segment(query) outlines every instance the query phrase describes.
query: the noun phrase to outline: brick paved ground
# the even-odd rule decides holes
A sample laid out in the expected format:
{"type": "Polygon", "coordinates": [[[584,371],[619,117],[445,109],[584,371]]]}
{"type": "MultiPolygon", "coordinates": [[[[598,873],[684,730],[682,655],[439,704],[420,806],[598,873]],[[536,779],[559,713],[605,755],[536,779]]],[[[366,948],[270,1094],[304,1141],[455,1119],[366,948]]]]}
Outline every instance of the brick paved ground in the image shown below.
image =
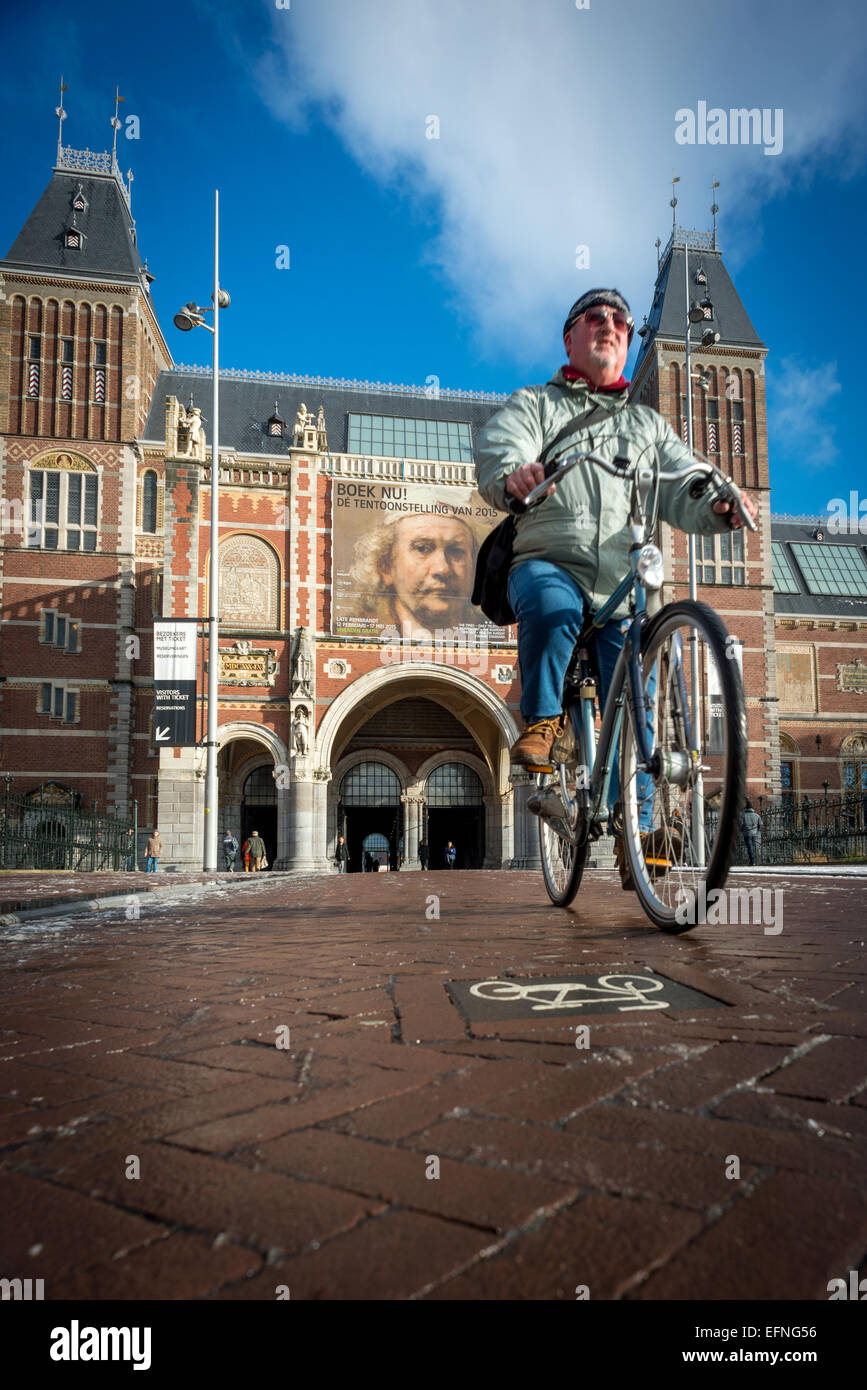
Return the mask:
{"type": "Polygon", "coordinates": [[[760,926],[699,927],[679,939],[657,933],[610,875],[589,876],[572,912],[551,908],[536,874],[431,873],[306,879],[275,876],[233,893],[231,884],[191,905],[143,899],[139,906],[7,930],[3,938],[0,1129],[0,1276],[43,1278],[48,1299],[273,1299],[278,1285],[289,1285],[292,1298],[571,1299],[586,1284],[592,1299],[827,1299],[827,1281],[861,1265],[867,1243],[867,1202],[863,1182],[867,1111],[864,995],[867,879],[784,878],[784,931],[767,936],[760,926]],[[719,1008],[589,1016],[590,1048],[575,1049],[574,1019],[541,1017],[466,1024],[443,988],[444,980],[651,970],[715,996],[719,1008]],[[440,895],[440,919],[425,916],[429,894],[440,895]],[[274,1045],[288,1026],[291,1048],[274,1045]],[[435,1155],[440,1178],[425,1176],[435,1155]]]}

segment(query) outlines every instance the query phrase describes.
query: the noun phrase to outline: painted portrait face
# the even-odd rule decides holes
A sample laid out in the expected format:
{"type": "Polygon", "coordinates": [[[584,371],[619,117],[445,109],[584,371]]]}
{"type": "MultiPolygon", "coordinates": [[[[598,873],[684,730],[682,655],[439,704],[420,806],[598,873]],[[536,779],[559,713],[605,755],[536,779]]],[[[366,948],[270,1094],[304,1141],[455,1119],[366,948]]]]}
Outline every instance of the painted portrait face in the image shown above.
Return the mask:
{"type": "Polygon", "coordinates": [[[382,570],[383,581],[394,589],[396,608],[400,617],[415,621],[425,627],[457,625],[472,590],[474,571],[473,538],[469,528],[458,518],[419,515],[402,518],[395,526],[395,539],[389,562],[382,570]]]}

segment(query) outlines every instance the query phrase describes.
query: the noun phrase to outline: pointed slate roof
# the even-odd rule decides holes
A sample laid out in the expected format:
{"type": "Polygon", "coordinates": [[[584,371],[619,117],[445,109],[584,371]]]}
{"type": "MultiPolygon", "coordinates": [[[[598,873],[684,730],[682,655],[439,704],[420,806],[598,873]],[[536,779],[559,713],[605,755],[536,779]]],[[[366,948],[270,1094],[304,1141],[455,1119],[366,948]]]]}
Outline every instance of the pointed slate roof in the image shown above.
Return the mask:
{"type": "Polygon", "coordinates": [[[115,175],[55,168],[51,179],[0,266],[2,270],[43,271],[69,277],[131,281],[149,290],[148,279],[137,248],[135,229],[123,191],[115,175]],[[84,211],[75,211],[75,225],[84,235],[80,249],[65,246],[65,229],[72,225],[73,201],[80,186],[87,205],[84,211]]]}
{"type": "MultiPolygon", "coordinates": [[[[705,324],[719,333],[721,345],[764,347],[751,321],[723,262],[721,251],[695,245],[689,238],[689,289],[690,301],[709,297],[714,307],[714,317],[705,324]],[[707,285],[697,283],[695,277],[700,268],[707,277],[707,285]]],[[[660,264],[653,301],[647,316],[648,333],[644,337],[633,371],[635,377],[656,336],[669,340],[683,341],[687,309],[684,280],[684,238],[690,234],[681,234],[670,242],[660,264]]],[[[702,324],[695,324],[692,331],[691,344],[699,341],[702,324]]]]}

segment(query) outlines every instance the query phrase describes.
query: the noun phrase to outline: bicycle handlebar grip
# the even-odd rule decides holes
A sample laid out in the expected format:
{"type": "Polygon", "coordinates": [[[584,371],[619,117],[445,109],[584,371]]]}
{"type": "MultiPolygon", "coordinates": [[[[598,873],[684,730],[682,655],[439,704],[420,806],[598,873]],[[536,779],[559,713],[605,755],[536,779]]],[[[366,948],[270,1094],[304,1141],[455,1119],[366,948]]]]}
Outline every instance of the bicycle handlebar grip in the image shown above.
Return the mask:
{"type": "Polygon", "coordinates": [[[556,472],[562,461],[562,459],[550,459],[543,465],[544,475],[545,479],[549,479],[556,472]]]}
{"type": "Polygon", "coordinates": [[[515,516],[520,516],[525,514],[527,510],[526,502],[510,493],[506,493],[508,511],[515,516]]]}

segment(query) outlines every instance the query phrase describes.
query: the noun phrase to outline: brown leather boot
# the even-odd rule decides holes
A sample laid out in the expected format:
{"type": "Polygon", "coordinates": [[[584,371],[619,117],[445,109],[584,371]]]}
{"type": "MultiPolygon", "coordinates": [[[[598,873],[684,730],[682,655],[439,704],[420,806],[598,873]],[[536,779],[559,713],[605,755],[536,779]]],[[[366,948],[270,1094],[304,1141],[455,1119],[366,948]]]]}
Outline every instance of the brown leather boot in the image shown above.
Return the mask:
{"type": "Polygon", "coordinates": [[[524,732],[512,746],[510,750],[511,763],[542,771],[551,769],[550,754],[555,740],[563,731],[563,715],[555,717],[547,717],[528,725],[524,732]]]}

